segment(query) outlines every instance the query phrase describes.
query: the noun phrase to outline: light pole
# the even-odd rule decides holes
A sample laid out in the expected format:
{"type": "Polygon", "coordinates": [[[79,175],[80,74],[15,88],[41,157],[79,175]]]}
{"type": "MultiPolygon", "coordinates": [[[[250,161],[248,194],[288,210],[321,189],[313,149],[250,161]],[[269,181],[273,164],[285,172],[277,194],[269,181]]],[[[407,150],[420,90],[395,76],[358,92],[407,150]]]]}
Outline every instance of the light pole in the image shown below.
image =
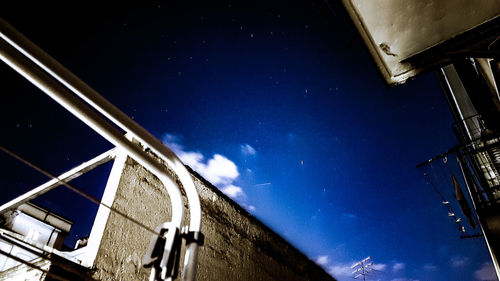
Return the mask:
{"type": "Polygon", "coordinates": [[[353,278],[357,279],[362,276],[363,277],[363,281],[366,281],[366,274],[372,271],[373,261],[371,261],[371,257],[368,257],[358,262],[351,266],[351,269],[355,269],[352,272],[352,274],[356,274],[353,278]]]}

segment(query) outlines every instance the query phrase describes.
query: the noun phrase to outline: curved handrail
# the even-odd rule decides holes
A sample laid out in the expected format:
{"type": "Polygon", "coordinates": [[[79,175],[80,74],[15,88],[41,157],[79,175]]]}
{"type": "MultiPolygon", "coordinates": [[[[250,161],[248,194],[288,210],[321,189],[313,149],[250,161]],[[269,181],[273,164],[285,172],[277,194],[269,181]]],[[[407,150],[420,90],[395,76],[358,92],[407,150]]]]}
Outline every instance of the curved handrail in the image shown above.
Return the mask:
{"type": "MultiPolygon", "coordinates": [[[[106,139],[115,145],[122,147],[137,161],[147,169],[156,174],[165,186],[171,197],[172,205],[172,223],[182,229],[183,219],[183,209],[182,198],[175,182],[159,163],[126,139],[117,128],[107,123],[106,119],[96,113],[80,100],[71,94],[68,89],[115,124],[127,132],[157,153],[178,176],[188,199],[190,218],[189,232],[201,232],[201,208],[197,191],[190,175],[180,159],[167,147],[142,127],[101,96],[95,91],[7,23],[0,18],[0,37],[6,42],[1,42],[2,47],[1,54],[2,60],[30,81],[106,139]]],[[[198,247],[196,242],[187,243],[183,280],[193,280],[196,273],[196,262],[198,247]]]]}
{"type": "Polygon", "coordinates": [[[68,90],[58,83],[52,80],[41,71],[34,66],[29,64],[29,61],[21,57],[16,57],[5,43],[0,40],[0,58],[27,79],[82,121],[113,144],[126,150],[126,152],[142,165],[155,174],[160,176],[159,178],[169,191],[171,191],[172,202],[173,207],[172,220],[176,225],[182,226],[183,218],[183,214],[177,210],[183,210],[182,199],[180,192],[177,188],[170,188],[175,185],[173,180],[169,178],[163,167],[157,162],[152,160],[149,156],[130,141],[116,128],[109,124],[99,115],[88,107],[75,97],[70,94],[68,90]]]}
{"type": "Polygon", "coordinates": [[[81,80],[53,58],[21,34],[6,22],[0,19],[1,37],[36,64],[86,102],[99,112],[128,133],[150,148],[162,158],[174,171],[179,177],[189,201],[190,219],[190,231],[200,231],[201,221],[201,209],[198,194],[189,173],[182,162],[176,155],[176,154],[141,126],[134,121],[81,80]]]}

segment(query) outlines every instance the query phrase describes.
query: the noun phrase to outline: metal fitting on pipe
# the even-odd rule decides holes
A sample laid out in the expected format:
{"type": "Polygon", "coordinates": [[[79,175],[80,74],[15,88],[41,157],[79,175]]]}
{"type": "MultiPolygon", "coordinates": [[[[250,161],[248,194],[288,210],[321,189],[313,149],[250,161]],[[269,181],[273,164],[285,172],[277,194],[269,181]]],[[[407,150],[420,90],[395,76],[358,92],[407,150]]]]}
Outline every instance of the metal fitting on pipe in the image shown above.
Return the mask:
{"type": "Polygon", "coordinates": [[[1,37],[45,71],[107,118],[147,146],[167,163],[169,166],[178,176],[186,193],[188,200],[190,215],[190,231],[201,231],[201,208],[199,198],[196,189],[189,173],[180,159],[167,147],[147,131],[112,104],[50,56],[21,34],[6,22],[0,19],[1,37]]]}
{"type": "MultiPolygon", "coordinates": [[[[166,146],[82,81],[7,23],[0,18],[0,55],[1,59],[35,85],[90,127],[116,146],[124,148],[129,154],[134,159],[157,176],[167,189],[172,203],[172,223],[181,229],[183,222],[183,209],[182,198],[175,182],[159,163],[126,139],[120,131],[76,97],[71,94],[68,89],[119,127],[126,131],[160,156],[177,175],[185,191],[188,199],[190,218],[189,231],[201,232],[201,207],[197,191],[189,173],[179,158],[166,146]]],[[[189,241],[186,245],[186,253],[183,274],[183,280],[195,280],[197,262],[198,246],[197,242],[189,241]]]]}

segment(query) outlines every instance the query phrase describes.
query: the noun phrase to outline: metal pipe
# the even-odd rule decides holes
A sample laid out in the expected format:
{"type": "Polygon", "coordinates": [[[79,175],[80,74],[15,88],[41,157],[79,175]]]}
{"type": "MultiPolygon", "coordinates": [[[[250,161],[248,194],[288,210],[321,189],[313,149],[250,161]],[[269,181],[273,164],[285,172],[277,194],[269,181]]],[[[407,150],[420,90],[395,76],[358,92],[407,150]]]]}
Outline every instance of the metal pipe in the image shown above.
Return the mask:
{"type": "MultiPolygon", "coordinates": [[[[55,60],[3,20],[0,18],[0,26],[1,30],[0,37],[2,38],[37,65],[89,104],[95,109],[113,122],[121,128],[131,134],[142,143],[150,148],[165,161],[178,176],[186,193],[186,196],[188,200],[190,219],[189,231],[201,232],[201,207],[198,194],[193,182],[191,176],[180,159],[167,147],[147,131],[108,101],[55,60]]],[[[195,241],[187,245],[183,275],[183,280],[194,280],[196,274],[198,245],[195,241]]]]}
{"type": "Polygon", "coordinates": [[[159,162],[155,161],[137,146],[130,141],[115,127],[110,124],[101,116],[90,108],[76,97],[62,85],[47,74],[30,60],[25,57],[3,39],[0,39],[0,59],[36,86],[94,130],[113,144],[126,150],[129,155],[140,164],[156,175],[168,191],[172,206],[172,223],[181,227],[183,223],[183,204],[181,194],[174,181],[159,162]]]}
{"type": "Polygon", "coordinates": [[[22,195],[0,206],[0,214],[8,210],[17,208],[19,206],[49,191],[61,185],[63,180],[63,182],[68,182],[97,167],[115,158],[115,148],[107,151],[90,160],[85,162],[70,170],[60,175],[56,178],[54,178],[22,195]]]}
{"type": "Polygon", "coordinates": [[[168,164],[178,176],[186,193],[188,200],[190,216],[190,220],[189,231],[201,231],[201,208],[199,198],[196,189],[189,173],[180,159],[169,148],[112,104],[50,56],[16,30],[0,18],[1,37],[44,70],[110,120],[128,133],[150,148],[168,164]]]}
{"type": "Polygon", "coordinates": [[[196,275],[197,271],[198,257],[199,246],[196,242],[192,242],[192,243],[186,245],[186,253],[184,258],[183,275],[182,273],[183,279],[184,280],[195,280],[196,275]]]}

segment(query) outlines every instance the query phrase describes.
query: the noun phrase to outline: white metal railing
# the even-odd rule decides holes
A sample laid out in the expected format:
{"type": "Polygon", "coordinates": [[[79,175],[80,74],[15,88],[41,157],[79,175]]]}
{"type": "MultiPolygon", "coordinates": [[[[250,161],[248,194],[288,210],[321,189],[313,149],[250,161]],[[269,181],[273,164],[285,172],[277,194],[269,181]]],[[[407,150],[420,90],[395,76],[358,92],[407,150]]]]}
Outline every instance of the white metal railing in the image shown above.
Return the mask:
{"type": "Polygon", "coordinates": [[[70,170],[54,178],[43,184],[0,206],[0,214],[1,214],[9,210],[15,209],[21,205],[59,186],[64,182],[68,182],[93,169],[98,166],[107,162],[115,158],[115,148],[105,152],[90,160],[85,162],[70,170]]]}
{"type": "MultiPolygon", "coordinates": [[[[91,128],[113,144],[123,149],[136,161],[158,177],[168,191],[172,208],[172,219],[171,224],[178,228],[179,232],[183,231],[193,237],[201,236],[201,210],[199,198],[190,174],[181,161],[169,148],[121,111],[101,96],[94,90],[21,34],[6,22],[0,18],[0,59],[40,89],[91,128]],[[158,155],[177,175],[186,194],[189,210],[189,226],[184,226],[184,211],[181,193],[175,181],[160,163],[138,147],[119,130],[115,126],[120,128],[135,138],[158,155]]],[[[188,239],[186,243],[186,250],[183,272],[183,280],[195,280],[199,242],[195,239],[188,239]]],[[[164,271],[158,273],[159,267],[152,269],[151,280],[168,279],[164,271]]]]}

